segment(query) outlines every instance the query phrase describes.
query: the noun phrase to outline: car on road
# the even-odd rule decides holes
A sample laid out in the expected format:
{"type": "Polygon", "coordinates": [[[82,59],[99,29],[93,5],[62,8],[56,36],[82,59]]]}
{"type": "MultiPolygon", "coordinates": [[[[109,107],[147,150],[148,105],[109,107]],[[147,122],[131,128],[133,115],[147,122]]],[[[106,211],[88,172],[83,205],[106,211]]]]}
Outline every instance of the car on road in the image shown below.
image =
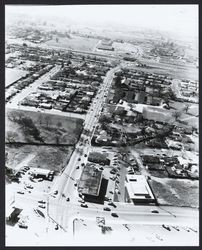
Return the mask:
{"type": "Polygon", "coordinates": [[[107,207],[104,207],[103,210],[106,211],[111,211],[111,209],[107,207]]]}
{"type": "Polygon", "coordinates": [[[55,227],[55,230],[58,230],[59,228],[59,226],[57,224],[55,227]]]}
{"type": "Polygon", "coordinates": [[[151,213],[155,213],[158,214],[160,212],[157,210],[152,210],[151,213]]]}
{"type": "Polygon", "coordinates": [[[18,194],[24,194],[24,192],[22,191],[17,191],[18,194]]]}
{"type": "Polygon", "coordinates": [[[45,206],[41,204],[40,206],[39,204],[39,207],[45,209],[46,207],[45,206]]]}
{"type": "Polygon", "coordinates": [[[115,217],[120,217],[115,213],[111,213],[112,216],[115,217]]]}
{"type": "Polygon", "coordinates": [[[39,200],[38,203],[46,204],[45,203],[47,202],[43,200],[39,200]]]}
{"type": "Polygon", "coordinates": [[[29,227],[25,224],[23,223],[21,223],[17,225],[20,227],[18,228],[22,228],[27,229],[29,227]]]}
{"type": "Polygon", "coordinates": [[[109,191],[110,194],[114,194],[114,192],[113,191],[109,191]]]}
{"type": "Polygon", "coordinates": [[[86,204],[81,203],[80,207],[81,205],[81,207],[88,208],[88,205],[86,204]]]}
{"type": "Polygon", "coordinates": [[[108,205],[113,206],[114,208],[118,207],[112,202],[109,202],[108,205]]]}
{"type": "Polygon", "coordinates": [[[104,168],[102,167],[100,167],[99,170],[104,170],[104,168]]]}

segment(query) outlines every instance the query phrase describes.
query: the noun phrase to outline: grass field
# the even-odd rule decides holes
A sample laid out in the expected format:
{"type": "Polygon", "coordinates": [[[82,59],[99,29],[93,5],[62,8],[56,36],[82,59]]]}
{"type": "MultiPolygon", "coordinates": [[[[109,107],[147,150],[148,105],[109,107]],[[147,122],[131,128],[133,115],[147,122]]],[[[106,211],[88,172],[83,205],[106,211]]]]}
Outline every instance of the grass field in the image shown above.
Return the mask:
{"type": "Polygon", "coordinates": [[[11,168],[15,168],[19,164],[27,157],[30,155],[33,155],[33,158],[26,164],[30,167],[38,167],[46,169],[55,170],[53,171],[59,172],[64,166],[69,159],[73,150],[72,146],[57,147],[45,146],[40,146],[26,145],[22,146],[6,145],[5,150],[7,154],[7,158],[6,165],[11,168]]]}
{"type": "Polygon", "coordinates": [[[88,38],[76,36],[71,35],[71,38],[58,38],[58,43],[54,37],[52,40],[46,42],[45,44],[51,46],[55,46],[59,48],[62,48],[75,50],[92,51],[93,51],[94,47],[95,47],[99,40],[98,39],[88,38]]]}
{"type": "Polygon", "coordinates": [[[159,204],[164,205],[182,206],[195,207],[199,207],[199,183],[198,181],[188,180],[183,180],[166,178],[162,178],[152,177],[150,183],[152,189],[156,197],[159,204]]]}
{"type": "Polygon", "coordinates": [[[15,142],[45,144],[57,144],[74,145],[77,141],[79,137],[82,130],[83,124],[82,126],[83,120],[74,118],[66,117],[44,113],[29,111],[10,109],[6,109],[6,142],[10,142],[14,141],[15,142]],[[35,137],[33,133],[31,133],[33,129],[31,131],[26,128],[28,127],[21,125],[21,120],[26,118],[32,121],[32,128],[39,131],[39,137],[42,138],[42,141],[35,137]]]}

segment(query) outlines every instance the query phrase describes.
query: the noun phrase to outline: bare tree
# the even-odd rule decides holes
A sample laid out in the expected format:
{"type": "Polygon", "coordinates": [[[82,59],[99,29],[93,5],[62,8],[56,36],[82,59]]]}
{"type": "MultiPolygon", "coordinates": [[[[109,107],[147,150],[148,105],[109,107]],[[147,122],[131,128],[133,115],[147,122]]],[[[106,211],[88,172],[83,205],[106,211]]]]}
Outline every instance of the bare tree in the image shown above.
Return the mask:
{"type": "Polygon", "coordinates": [[[175,119],[175,121],[178,121],[179,117],[180,119],[181,113],[180,111],[176,111],[172,113],[172,115],[175,119]]]}
{"type": "Polygon", "coordinates": [[[186,104],[184,108],[184,110],[186,113],[187,114],[189,109],[190,109],[191,104],[190,106],[190,104],[186,104]]]}

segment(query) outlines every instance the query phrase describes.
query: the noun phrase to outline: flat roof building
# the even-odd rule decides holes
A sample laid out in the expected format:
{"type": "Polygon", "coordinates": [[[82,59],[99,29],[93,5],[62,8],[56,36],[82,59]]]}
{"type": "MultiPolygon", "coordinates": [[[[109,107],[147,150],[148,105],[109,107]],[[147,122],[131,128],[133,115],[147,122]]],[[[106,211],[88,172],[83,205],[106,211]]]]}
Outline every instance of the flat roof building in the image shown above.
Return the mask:
{"type": "Polygon", "coordinates": [[[84,196],[84,200],[88,201],[89,202],[99,203],[103,204],[104,202],[104,195],[105,197],[108,181],[109,180],[104,179],[102,173],[103,172],[99,170],[93,165],[95,164],[87,164],[83,170],[78,185],[78,191],[82,193],[84,196]]]}
{"type": "Polygon", "coordinates": [[[130,198],[133,202],[135,204],[156,203],[155,202],[155,198],[147,181],[144,175],[126,175],[127,182],[126,183],[127,190],[130,198]]]}

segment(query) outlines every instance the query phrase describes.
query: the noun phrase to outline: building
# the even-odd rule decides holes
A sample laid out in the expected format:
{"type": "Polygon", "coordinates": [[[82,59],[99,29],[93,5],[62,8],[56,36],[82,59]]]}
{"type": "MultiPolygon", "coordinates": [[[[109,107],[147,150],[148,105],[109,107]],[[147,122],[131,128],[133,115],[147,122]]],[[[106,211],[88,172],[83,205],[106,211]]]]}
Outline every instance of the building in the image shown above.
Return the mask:
{"type": "Polygon", "coordinates": [[[130,198],[133,202],[135,205],[140,204],[144,204],[155,203],[156,201],[151,189],[144,175],[126,175],[126,187],[130,198]]]}
{"type": "Polygon", "coordinates": [[[108,180],[104,178],[103,179],[102,171],[97,169],[95,166],[96,165],[88,164],[84,167],[78,185],[78,191],[84,195],[84,200],[90,202],[102,204],[104,204],[104,198],[106,193],[108,182],[108,180]]]}
{"type": "Polygon", "coordinates": [[[30,171],[31,175],[35,178],[44,178],[42,179],[52,181],[54,176],[54,171],[48,170],[49,169],[35,168],[31,168],[30,171]]]}
{"type": "Polygon", "coordinates": [[[175,119],[170,111],[167,110],[163,108],[156,106],[144,106],[142,114],[143,118],[148,120],[152,120],[158,122],[162,122],[173,123],[175,119]]]}

